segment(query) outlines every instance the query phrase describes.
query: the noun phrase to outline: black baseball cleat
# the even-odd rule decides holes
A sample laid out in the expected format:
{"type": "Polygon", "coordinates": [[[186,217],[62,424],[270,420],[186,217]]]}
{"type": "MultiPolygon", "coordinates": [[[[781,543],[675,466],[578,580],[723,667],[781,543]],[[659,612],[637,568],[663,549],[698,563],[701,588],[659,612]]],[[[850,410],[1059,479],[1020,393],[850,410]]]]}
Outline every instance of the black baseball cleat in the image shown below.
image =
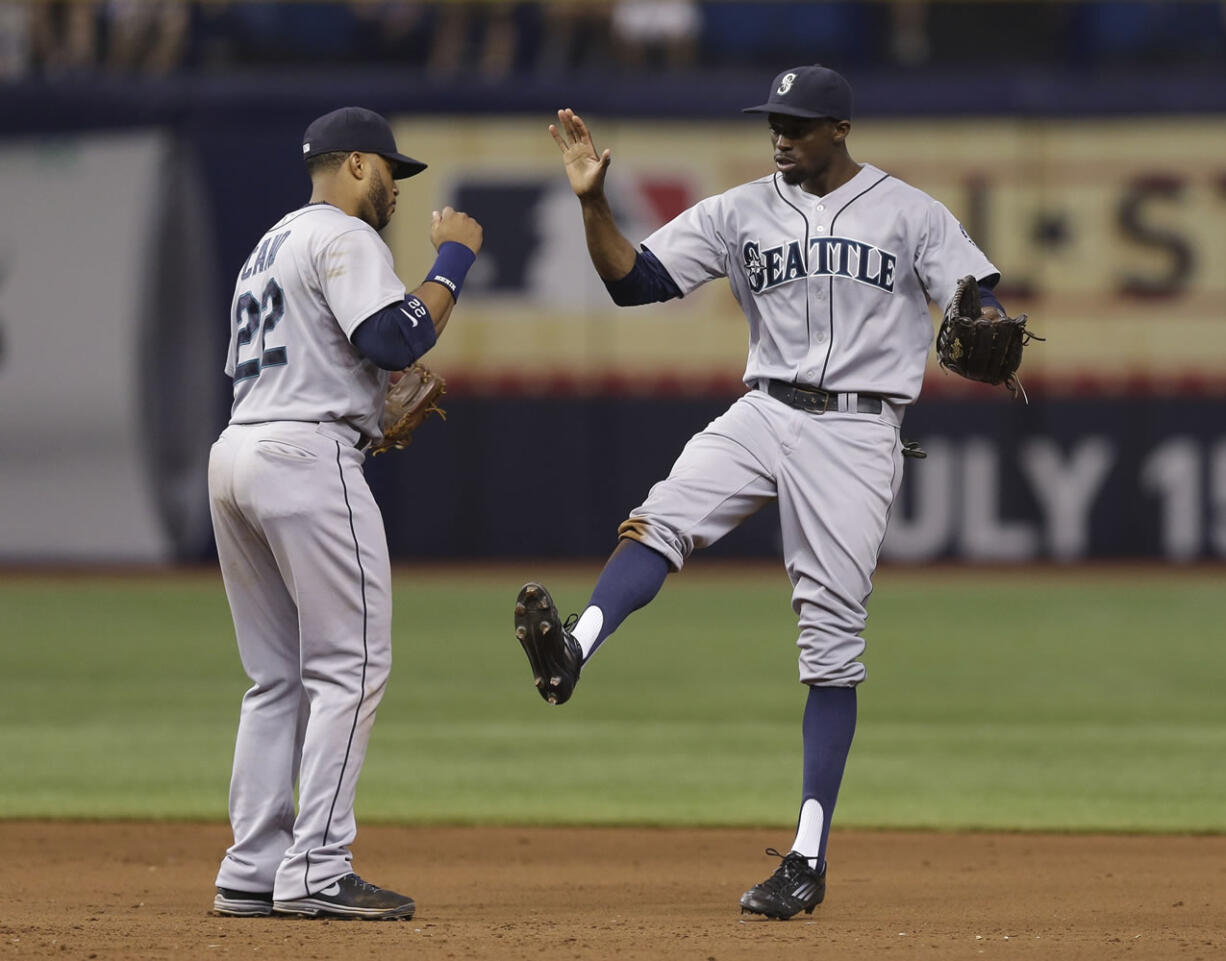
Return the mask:
{"type": "Polygon", "coordinates": [[[816,906],[824,900],[826,886],[826,868],[824,864],[820,874],[809,866],[809,859],[795,850],[783,856],[776,849],[768,848],[766,854],[782,858],[782,862],[773,875],[743,894],[740,900],[742,912],[756,913],[775,919],[786,920],[801,911],[811,914],[816,906]]]}
{"type": "Polygon", "coordinates": [[[273,892],[249,892],[219,887],[213,903],[213,912],[218,915],[234,917],[263,917],[271,915],[273,910],[273,892]]]}
{"type": "Polygon", "coordinates": [[[582,650],[570,631],[577,619],[573,614],[563,626],[555,605],[546,589],[537,583],[529,582],[520,589],[515,606],[515,625],[516,635],[529,659],[537,689],[546,701],[555,705],[563,704],[570,698],[579,678],[582,664],[582,650]]]}
{"type": "Polygon", "coordinates": [[[274,900],[273,907],[277,914],[314,918],[381,920],[411,919],[415,911],[415,903],[412,898],[384,889],[365,881],[351,872],[313,896],[287,901],[274,900]]]}

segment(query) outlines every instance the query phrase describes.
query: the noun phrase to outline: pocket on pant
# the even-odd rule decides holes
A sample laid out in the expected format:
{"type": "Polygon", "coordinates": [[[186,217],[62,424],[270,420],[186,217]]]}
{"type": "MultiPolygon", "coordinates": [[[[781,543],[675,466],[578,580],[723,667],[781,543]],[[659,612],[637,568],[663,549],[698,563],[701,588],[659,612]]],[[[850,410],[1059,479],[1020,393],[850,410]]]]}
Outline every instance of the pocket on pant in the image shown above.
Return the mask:
{"type": "Polygon", "coordinates": [[[295,461],[316,460],[316,453],[306,448],[280,439],[267,438],[257,441],[256,450],[262,454],[295,461]]]}

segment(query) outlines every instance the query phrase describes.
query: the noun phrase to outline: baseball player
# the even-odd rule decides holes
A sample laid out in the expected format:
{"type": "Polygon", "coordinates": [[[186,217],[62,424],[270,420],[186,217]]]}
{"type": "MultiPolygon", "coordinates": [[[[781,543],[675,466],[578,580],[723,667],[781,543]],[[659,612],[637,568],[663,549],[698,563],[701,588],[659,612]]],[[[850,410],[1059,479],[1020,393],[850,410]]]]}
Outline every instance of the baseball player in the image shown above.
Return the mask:
{"type": "Polygon", "coordinates": [[[856,721],[856,686],[865,678],[863,631],[872,576],[903,470],[900,423],[919,393],[933,330],[927,302],[946,303],[962,277],[973,274],[993,315],[1004,310],[990,292],[1000,275],[947,209],[923,192],[848,154],[853,92],[843,76],[818,64],[787,69],[774,78],[767,101],[745,111],[767,115],[775,171],[702,201],[653,233],[637,249],[619,231],[603,192],[611,151],[597,152],[588,128],[572,110],[563,109],[550,129],[580,203],[591,260],[617,304],[625,306],[679,298],[714,278],[726,277],[749,325],[749,353],[743,381],[749,390],[687,443],[669,474],[619,528],[619,541],[582,612],[561,623],[555,603],[542,584],[526,583],[515,602],[515,626],[543,698],[558,705],[569,699],[585,663],[628,614],[652,600],[670,571],[679,571],[692,551],[712,544],[772,499],[778,501],[784,557],[799,625],[799,677],[809,689],[803,715],[802,797],[794,840],[774,873],[741,896],[742,911],[780,918],[814,910],[826,893],[826,839],[856,721]]]}
{"type": "Polygon", "coordinates": [[[219,868],[214,909],[219,914],[389,919],[412,917],[414,900],[362,880],[351,868],[356,785],[391,661],[391,573],[382,517],[363,475],[364,447],[380,438],[380,419],[389,378],[428,351],[444,328],[483,238],[479,223],[449,208],[434,212],[428,233],[438,255],[423,284],[407,295],[379,233],[395,211],[399,180],[418,174],[427,165],[398,152],[388,121],[372,111],[350,106],[321,116],[307,127],[302,147],[313,190],[308,203],[279,220],[256,244],[237,279],[230,318],[232,327],[226,371],[234,380],[231,420],[210,452],[209,488],[218,555],[243,667],[253,683],[242,700],[229,801],[234,840],[219,868]]]}

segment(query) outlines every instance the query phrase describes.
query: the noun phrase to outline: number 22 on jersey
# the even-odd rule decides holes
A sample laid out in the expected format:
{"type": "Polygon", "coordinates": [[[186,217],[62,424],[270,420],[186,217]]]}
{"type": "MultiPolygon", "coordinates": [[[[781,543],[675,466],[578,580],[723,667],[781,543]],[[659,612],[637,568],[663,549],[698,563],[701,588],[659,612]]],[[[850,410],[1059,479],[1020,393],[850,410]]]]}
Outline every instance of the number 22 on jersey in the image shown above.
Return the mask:
{"type": "Polygon", "coordinates": [[[274,278],[269,278],[259,298],[250,292],[243,293],[237,300],[235,310],[235,322],[238,326],[235,342],[235,382],[258,376],[264,368],[283,365],[287,362],[286,347],[266,347],[266,336],[284,316],[285,304],[282,290],[274,278]],[[239,359],[253,343],[256,344],[254,357],[247,360],[239,359]]]}

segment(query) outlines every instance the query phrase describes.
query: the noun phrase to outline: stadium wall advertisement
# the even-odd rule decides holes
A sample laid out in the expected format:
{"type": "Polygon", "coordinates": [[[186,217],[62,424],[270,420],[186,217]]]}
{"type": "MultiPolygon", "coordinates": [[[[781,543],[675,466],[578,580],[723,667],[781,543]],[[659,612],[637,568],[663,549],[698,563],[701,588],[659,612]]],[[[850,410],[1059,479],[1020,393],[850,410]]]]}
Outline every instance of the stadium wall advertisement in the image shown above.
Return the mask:
{"type": "Polygon", "coordinates": [[[201,349],[218,317],[208,285],[212,252],[204,244],[201,202],[190,163],[163,130],[0,141],[0,381],[0,561],[65,563],[159,562],[199,550],[208,528],[204,466],[215,420],[217,390],[214,349],[201,349]]]}
{"type": "MultiPolygon", "coordinates": [[[[923,399],[908,413],[901,435],[925,448],[925,460],[906,459],[904,478],[881,555],[883,561],[908,564],[957,560],[987,563],[1146,559],[1185,562],[1226,558],[1226,405],[1221,398],[1043,399],[1031,401],[923,399]]],[[[613,547],[617,525],[668,470],[687,438],[724,410],[734,394],[724,398],[502,398],[458,397],[448,403],[448,422],[429,422],[404,457],[378,457],[367,468],[398,552],[405,557],[601,557],[613,547]],[[432,504],[426,515],[405,505],[432,504]]],[[[781,551],[776,511],[768,507],[705,553],[721,557],[777,557],[781,551]]]]}
{"type": "MultiPolygon", "coordinates": [[[[1210,115],[1116,119],[864,120],[853,131],[852,153],[921,187],[948,206],[1005,272],[1001,298],[1047,340],[1028,349],[1023,373],[1029,404],[933,369],[902,434],[928,448],[927,460],[911,461],[882,556],[887,561],[1155,558],[1182,561],[1226,557],[1226,126],[1210,115]]],[[[226,418],[228,384],[221,375],[232,277],[262,230],[308,194],[294,142],[299,125],[249,118],[185,131],[162,127],[0,139],[0,559],[9,562],[158,562],[211,556],[203,471],[209,445],[226,418]],[[232,142],[266,147],[289,138],[289,146],[247,177],[232,142]]],[[[450,202],[484,223],[487,242],[456,317],[428,362],[450,380],[447,423],[430,423],[409,451],[372,460],[368,473],[383,506],[396,557],[604,556],[618,522],[667,471],[683,442],[737,396],[745,353],[745,324],[724,283],[716,282],[680,302],[628,310],[614,308],[587,261],[576,202],[566,185],[544,115],[433,118],[397,115],[400,144],[432,165],[424,176],[402,183],[400,211],[386,233],[406,286],[416,286],[430,261],[428,211],[450,202]],[[401,504],[437,503],[429,517],[409,517],[401,504]],[[543,441],[530,457],[519,440],[527,428],[543,441]]],[[[589,116],[599,144],[614,149],[609,191],[626,232],[636,240],[699,198],[769,171],[769,147],[761,120],[664,121],[589,116]]],[[[774,556],[778,537],[768,509],[711,551],[729,556],[774,556]]]]}
{"type": "MultiPolygon", "coordinates": [[[[999,293],[1012,312],[1027,312],[1051,346],[1027,352],[1026,377],[1061,388],[1091,377],[1096,385],[1143,377],[1164,390],[1189,381],[1226,391],[1226,204],[1226,127],[1217,118],[1132,120],[982,120],[864,121],[853,126],[850,153],[920,187],[950,208],[1005,274],[999,293]]],[[[436,349],[435,361],[477,385],[567,382],[591,391],[684,383],[695,390],[741,368],[745,351],[745,324],[724,283],[712,283],[679,302],[621,311],[613,306],[589,264],[578,211],[542,119],[484,118],[400,120],[397,137],[430,159],[436,174],[406,183],[407,210],[452,204],[480,215],[491,225],[477,273],[466,286],[464,319],[436,349]]],[[[770,145],[761,119],[698,123],[590,117],[598,147],[614,151],[608,183],[612,202],[627,235],[635,242],[699,199],[771,172],[770,145]]],[[[420,218],[400,216],[388,230],[405,283],[415,284],[424,257],[420,218]]]]}

